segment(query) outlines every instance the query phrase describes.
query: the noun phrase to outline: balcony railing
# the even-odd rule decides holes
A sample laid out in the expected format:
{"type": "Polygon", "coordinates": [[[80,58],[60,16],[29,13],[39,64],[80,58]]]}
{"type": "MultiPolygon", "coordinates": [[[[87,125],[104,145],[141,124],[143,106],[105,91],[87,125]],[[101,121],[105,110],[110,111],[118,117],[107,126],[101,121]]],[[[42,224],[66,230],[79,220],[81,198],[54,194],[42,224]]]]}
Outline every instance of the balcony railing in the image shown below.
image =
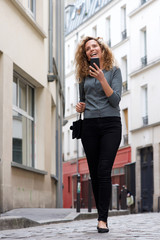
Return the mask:
{"type": "Polygon", "coordinates": [[[128,90],[128,86],[127,81],[124,81],[122,84],[122,91],[123,93],[127,91],[128,90]]]}
{"type": "Polygon", "coordinates": [[[141,4],[142,6],[145,2],[146,3],[147,0],[141,0],[141,4]]]}
{"type": "Polygon", "coordinates": [[[143,117],[142,116],[143,126],[148,125],[148,115],[147,115],[143,117]]]}
{"type": "Polygon", "coordinates": [[[127,35],[127,30],[126,29],[121,32],[122,36],[122,40],[126,39],[127,35]]]}
{"type": "Polygon", "coordinates": [[[147,56],[145,56],[141,58],[142,67],[146,66],[147,64],[147,56]]]}
{"type": "Polygon", "coordinates": [[[111,46],[111,40],[110,38],[107,42],[107,44],[110,48],[111,46]]]}
{"type": "Polygon", "coordinates": [[[124,146],[128,145],[128,134],[124,134],[126,135],[123,135],[123,140],[124,146]]]}

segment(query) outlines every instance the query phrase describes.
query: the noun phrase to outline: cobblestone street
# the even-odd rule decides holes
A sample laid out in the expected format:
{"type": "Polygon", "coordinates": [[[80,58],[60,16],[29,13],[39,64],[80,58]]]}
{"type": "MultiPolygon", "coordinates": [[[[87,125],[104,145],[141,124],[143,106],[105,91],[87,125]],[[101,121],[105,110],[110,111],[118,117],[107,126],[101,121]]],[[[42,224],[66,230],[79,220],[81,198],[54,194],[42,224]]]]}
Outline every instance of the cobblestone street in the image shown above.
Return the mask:
{"type": "Polygon", "coordinates": [[[109,224],[110,232],[102,234],[97,233],[96,227],[97,223],[96,219],[75,221],[64,223],[52,224],[29,228],[13,230],[6,230],[0,232],[0,239],[12,239],[16,240],[21,239],[33,240],[52,239],[52,240],[57,239],[66,240],[73,239],[78,240],[87,239],[85,240],[93,239],[91,240],[98,239],[96,240],[107,239],[115,240],[119,239],[130,240],[136,239],[141,240],[149,240],[147,239],[160,240],[160,213],[146,213],[144,214],[134,214],[122,216],[109,217],[109,224]]]}

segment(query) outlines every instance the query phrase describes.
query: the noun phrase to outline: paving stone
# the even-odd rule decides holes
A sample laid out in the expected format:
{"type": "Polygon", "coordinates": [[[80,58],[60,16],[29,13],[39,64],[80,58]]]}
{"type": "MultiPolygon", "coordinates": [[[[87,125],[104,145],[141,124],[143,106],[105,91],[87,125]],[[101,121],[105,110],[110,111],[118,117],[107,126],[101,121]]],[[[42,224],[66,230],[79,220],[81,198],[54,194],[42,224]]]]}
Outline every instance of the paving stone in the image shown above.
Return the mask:
{"type": "Polygon", "coordinates": [[[84,220],[74,221],[65,223],[61,223],[39,226],[29,228],[12,230],[6,230],[0,231],[0,239],[11,240],[15,239],[16,240],[20,239],[33,240],[45,240],[49,239],[56,240],[60,239],[61,240],[69,240],[73,239],[78,240],[106,240],[104,239],[111,240],[122,240],[120,239],[127,240],[160,240],[160,213],[146,213],[144,214],[134,214],[122,216],[115,216],[109,218],[109,224],[110,232],[103,234],[98,234],[96,229],[97,223],[97,219],[84,220]]]}

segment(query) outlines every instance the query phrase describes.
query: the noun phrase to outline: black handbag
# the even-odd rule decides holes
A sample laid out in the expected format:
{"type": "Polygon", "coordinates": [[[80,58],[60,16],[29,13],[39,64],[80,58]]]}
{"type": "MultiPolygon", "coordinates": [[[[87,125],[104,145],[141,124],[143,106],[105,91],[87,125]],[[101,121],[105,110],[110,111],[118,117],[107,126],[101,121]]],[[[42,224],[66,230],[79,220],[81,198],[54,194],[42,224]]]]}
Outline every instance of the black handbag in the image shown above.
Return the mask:
{"type": "Polygon", "coordinates": [[[80,112],[80,116],[78,120],[77,121],[73,121],[72,126],[70,126],[70,130],[72,130],[72,139],[76,138],[79,139],[81,138],[82,126],[83,119],[82,121],[81,117],[81,113],[80,112]]]}

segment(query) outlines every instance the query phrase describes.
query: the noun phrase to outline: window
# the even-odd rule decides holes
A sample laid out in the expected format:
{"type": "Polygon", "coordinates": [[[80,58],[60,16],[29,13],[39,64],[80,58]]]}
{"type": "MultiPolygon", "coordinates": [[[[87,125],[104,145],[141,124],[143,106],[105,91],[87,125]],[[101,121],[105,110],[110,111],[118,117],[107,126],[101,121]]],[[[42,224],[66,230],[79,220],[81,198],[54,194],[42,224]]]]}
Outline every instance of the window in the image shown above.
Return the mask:
{"type": "Polygon", "coordinates": [[[97,0],[96,7],[97,8],[101,5],[101,1],[103,0],[97,0]]]}
{"type": "Polygon", "coordinates": [[[16,73],[14,71],[13,86],[13,161],[27,166],[34,167],[34,114],[34,88],[29,84],[20,76],[16,73]]]}
{"type": "Polygon", "coordinates": [[[69,69],[71,61],[70,50],[70,45],[68,43],[67,50],[68,61],[67,66],[69,69]]]}
{"type": "Polygon", "coordinates": [[[124,145],[128,145],[128,109],[127,108],[123,110],[124,125],[124,130],[123,139],[123,143],[124,145]]]}
{"type": "Polygon", "coordinates": [[[70,130],[68,130],[67,135],[67,155],[70,155],[70,130]]]}
{"type": "Polygon", "coordinates": [[[77,83],[74,83],[74,93],[73,106],[75,107],[78,101],[78,87],[80,86],[77,86],[77,83]]]}
{"type": "Polygon", "coordinates": [[[123,174],[124,174],[124,167],[120,167],[122,168],[113,168],[112,171],[112,176],[123,174]]]}
{"type": "Polygon", "coordinates": [[[74,139],[73,144],[74,149],[74,153],[77,153],[77,148],[78,146],[77,141],[78,140],[74,139]]]}
{"type": "Polygon", "coordinates": [[[127,91],[128,89],[128,69],[127,64],[128,66],[127,60],[127,56],[126,56],[122,58],[122,66],[121,71],[122,69],[122,76],[123,82],[122,85],[123,83],[122,87],[123,93],[127,91]]]}
{"type": "Polygon", "coordinates": [[[147,125],[148,123],[148,89],[146,85],[142,87],[142,117],[143,125],[147,125]]]}
{"type": "Polygon", "coordinates": [[[141,29],[141,40],[142,38],[141,44],[142,48],[141,46],[141,52],[142,50],[141,55],[142,55],[141,59],[142,67],[146,66],[147,64],[147,34],[146,29],[145,27],[142,31],[141,29]]]}
{"type": "Polygon", "coordinates": [[[71,19],[74,20],[76,16],[76,8],[74,8],[72,12],[71,19]]]}
{"type": "Polygon", "coordinates": [[[69,8],[65,13],[65,20],[66,18],[65,25],[65,29],[67,29],[69,25],[70,15],[69,8]]]}
{"type": "Polygon", "coordinates": [[[120,174],[124,174],[125,173],[124,168],[125,167],[121,167],[120,170],[120,174]]]}
{"type": "Polygon", "coordinates": [[[70,97],[70,87],[68,87],[67,90],[67,111],[71,110],[70,109],[70,103],[71,105],[70,100],[71,100],[70,97]]]}
{"type": "Polygon", "coordinates": [[[84,34],[83,35],[82,34],[80,38],[81,40],[86,36],[84,34]]]}
{"type": "Polygon", "coordinates": [[[90,0],[86,0],[85,9],[85,15],[87,15],[89,11],[90,5],[90,0]]]}
{"type": "Polygon", "coordinates": [[[35,18],[36,16],[36,0],[28,0],[28,8],[32,17],[35,18]]]}
{"type": "Polygon", "coordinates": [[[76,51],[77,45],[77,39],[75,39],[74,42],[74,53],[76,51]]]}
{"type": "Polygon", "coordinates": [[[141,0],[141,4],[142,6],[145,2],[146,3],[147,0],[141,0]]]}
{"type": "Polygon", "coordinates": [[[92,28],[92,35],[93,37],[97,37],[97,26],[96,26],[92,28]]]}
{"type": "Polygon", "coordinates": [[[126,39],[127,35],[126,24],[126,6],[123,6],[121,9],[121,23],[122,33],[121,31],[122,36],[122,40],[126,39]]]}
{"type": "Polygon", "coordinates": [[[110,21],[110,17],[109,17],[107,18],[106,19],[106,36],[107,44],[110,48],[111,46],[111,32],[110,21]]]}

